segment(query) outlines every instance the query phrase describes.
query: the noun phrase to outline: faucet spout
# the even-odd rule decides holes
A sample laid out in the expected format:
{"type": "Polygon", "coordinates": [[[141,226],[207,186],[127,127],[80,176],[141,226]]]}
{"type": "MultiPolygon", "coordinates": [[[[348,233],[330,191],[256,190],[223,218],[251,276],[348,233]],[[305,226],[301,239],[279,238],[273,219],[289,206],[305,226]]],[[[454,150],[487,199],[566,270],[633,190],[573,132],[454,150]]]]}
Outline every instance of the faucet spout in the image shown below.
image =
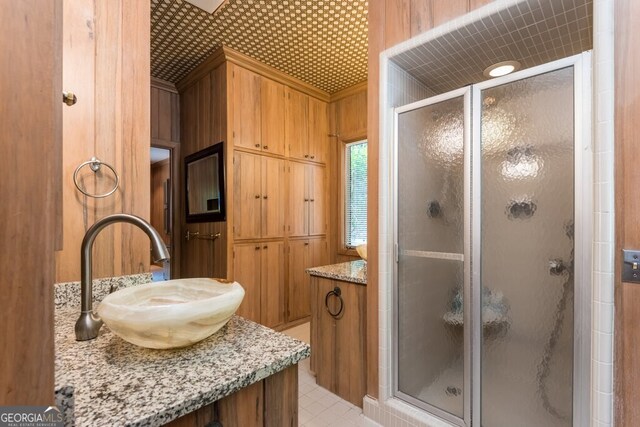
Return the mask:
{"type": "Polygon", "coordinates": [[[146,233],[150,238],[152,246],[152,255],[155,262],[167,260],[171,257],[160,235],[148,222],[141,218],[130,214],[112,214],[101,219],[91,226],[87,231],[82,242],[81,249],[81,313],[75,325],[76,340],[81,341],[90,340],[97,337],[99,330],[102,325],[102,321],[93,311],[92,304],[93,300],[92,289],[92,254],[93,244],[97,235],[107,226],[114,223],[128,223],[136,226],[146,233]]]}

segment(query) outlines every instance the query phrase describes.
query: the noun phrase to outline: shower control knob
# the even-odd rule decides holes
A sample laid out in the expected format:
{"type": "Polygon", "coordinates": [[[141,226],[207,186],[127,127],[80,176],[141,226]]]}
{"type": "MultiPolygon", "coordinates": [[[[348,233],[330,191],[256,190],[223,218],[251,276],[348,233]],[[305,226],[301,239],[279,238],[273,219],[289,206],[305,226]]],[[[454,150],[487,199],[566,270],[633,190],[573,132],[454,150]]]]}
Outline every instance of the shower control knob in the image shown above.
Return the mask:
{"type": "Polygon", "coordinates": [[[565,272],[567,268],[563,260],[561,259],[551,259],[548,264],[549,266],[549,273],[552,275],[560,275],[565,272]]]}

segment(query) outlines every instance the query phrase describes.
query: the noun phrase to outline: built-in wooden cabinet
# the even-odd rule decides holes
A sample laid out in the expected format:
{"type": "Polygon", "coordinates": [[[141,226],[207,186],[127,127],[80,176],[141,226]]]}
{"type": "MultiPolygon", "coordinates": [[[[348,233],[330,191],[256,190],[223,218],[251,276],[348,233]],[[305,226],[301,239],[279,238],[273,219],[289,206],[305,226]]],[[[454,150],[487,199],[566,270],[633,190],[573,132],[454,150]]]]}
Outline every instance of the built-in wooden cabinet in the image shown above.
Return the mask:
{"type": "MultiPolygon", "coordinates": [[[[231,76],[231,100],[230,105],[231,113],[231,134],[233,143],[235,147],[261,150],[262,146],[261,97],[261,76],[241,67],[233,66],[231,76]]],[[[212,140],[212,144],[218,142],[212,140]]]]}
{"type": "Polygon", "coordinates": [[[277,327],[283,324],[285,320],[285,248],[283,240],[273,242],[259,242],[239,243],[234,246],[234,279],[245,288],[245,296],[237,314],[270,327],[277,327]]]}
{"type": "Polygon", "coordinates": [[[289,271],[287,297],[287,322],[292,322],[307,317],[311,314],[311,302],[310,298],[311,292],[309,276],[306,272],[307,268],[328,264],[328,255],[326,238],[309,238],[311,239],[293,240],[289,240],[289,271]]]}
{"type": "Polygon", "coordinates": [[[322,163],[327,162],[327,157],[329,141],[328,107],[327,103],[309,96],[308,143],[308,150],[309,160],[322,163]]]}
{"type": "MultiPolygon", "coordinates": [[[[329,95],[224,46],[177,85],[181,95],[182,122],[194,124],[181,130],[198,143],[198,148],[224,140],[225,149],[227,220],[217,244],[225,249],[226,277],[240,283],[245,289],[245,298],[237,314],[272,327],[281,328],[289,326],[289,322],[301,322],[309,316],[309,293],[305,268],[328,263],[328,249],[326,244],[327,220],[325,163],[328,159],[329,130],[328,107],[329,95]],[[306,239],[318,251],[323,251],[322,257],[303,248],[298,250],[298,239],[306,239]],[[321,240],[323,245],[315,244],[315,240],[321,240]]],[[[190,247],[200,255],[199,260],[221,259],[208,246],[196,247],[196,242],[189,242],[190,247]]]]}
{"type": "Polygon", "coordinates": [[[298,365],[293,365],[258,382],[252,384],[224,398],[196,410],[168,423],[165,427],[190,427],[225,426],[250,426],[254,427],[265,426],[298,426],[298,365]]]}
{"type": "Polygon", "coordinates": [[[261,78],[261,105],[262,149],[263,152],[283,156],[285,155],[285,89],[284,85],[266,78],[261,78]]]}
{"type": "Polygon", "coordinates": [[[328,139],[328,103],[307,95],[301,92],[288,88],[286,92],[285,107],[285,136],[290,158],[322,163],[326,162],[328,139]]]}
{"type": "Polygon", "coordinates": [[[289,217],[288,231],[290,236],[304,237],[305,236],[322,235],[326,233],[325,168],[321,166],[307,163],[289,162],[289,217]]]}
{"type": "Polygon", "coordinates": [[[366,286],[358,284],[315,277],[310,277],[311,283],[312,312],[311,319],[311,345],[314,350],[311,361],[311,368],[316,374],[316,383],[361,408],[363,398],[366,393],[366,286]],[[328,310],[337,315],[332,316],[328,310]]]}
{"type": "Polygon", "coordinates": [[[245,152],[238,151],[234,152],[234,217],[233,234],[235,239],[283,238],[285,226],[286,188],[286,180],[285,161],[277,158],[262,156],[245,152]]]}

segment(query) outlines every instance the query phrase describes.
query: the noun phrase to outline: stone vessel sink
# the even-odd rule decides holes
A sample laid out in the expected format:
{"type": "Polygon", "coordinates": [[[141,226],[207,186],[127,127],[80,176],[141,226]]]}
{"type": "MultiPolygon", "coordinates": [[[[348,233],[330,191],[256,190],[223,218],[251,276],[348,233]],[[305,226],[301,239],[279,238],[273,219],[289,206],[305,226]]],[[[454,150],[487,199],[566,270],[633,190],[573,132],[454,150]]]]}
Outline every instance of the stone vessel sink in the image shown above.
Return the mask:
{"type": "Polygon", "coordinates": [[[207,338],[225,325],[240,306],[245,293],[241,285],[235,282],[228,283],[208,278],[197,278],[193,279],[181,279],[150,283],[120,290],[105,297],[97,309],[97,313],[111,331],[128,342],[145,348],[162,349],[185,347],[207,338]]]}

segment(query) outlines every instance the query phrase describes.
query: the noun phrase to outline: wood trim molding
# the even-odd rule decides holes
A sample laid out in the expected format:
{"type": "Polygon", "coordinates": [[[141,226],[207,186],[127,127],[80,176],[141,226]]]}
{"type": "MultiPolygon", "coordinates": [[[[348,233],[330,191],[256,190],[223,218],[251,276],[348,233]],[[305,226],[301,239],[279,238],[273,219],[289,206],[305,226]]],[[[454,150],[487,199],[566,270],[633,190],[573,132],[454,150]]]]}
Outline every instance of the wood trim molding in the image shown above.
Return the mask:
{"type": "Polygon", "coordinates": [[[175,85],[171,82],[160,79],[153,77],[151,77],[151,87],[154,87],[163,90],[175,93],[179,93],[175,85]]]}
{"type": "Polygon", "coordinates": [[[226,46],[223,46],[218,49],[208,58],[191,72],[183,79],[176,84],[178,91],[183,92],[186,88],[200,80],[206,74],[217,67],[222,63],[226,61],[230,62],[282,84],[328,103],[332,97],[326,92],[300,80],[284,73],[272,67],[262,63],[252,58],[226,46]]]}
{"type": "Polygon", "coordinates": [[[368,82],[369,81],[365,80],[361,82],[349,87],[334,93],[330,95],[330,102],[334,102],[339,100],[353,95],[359,92],[366,91],[368,86],[368,82]]]}

